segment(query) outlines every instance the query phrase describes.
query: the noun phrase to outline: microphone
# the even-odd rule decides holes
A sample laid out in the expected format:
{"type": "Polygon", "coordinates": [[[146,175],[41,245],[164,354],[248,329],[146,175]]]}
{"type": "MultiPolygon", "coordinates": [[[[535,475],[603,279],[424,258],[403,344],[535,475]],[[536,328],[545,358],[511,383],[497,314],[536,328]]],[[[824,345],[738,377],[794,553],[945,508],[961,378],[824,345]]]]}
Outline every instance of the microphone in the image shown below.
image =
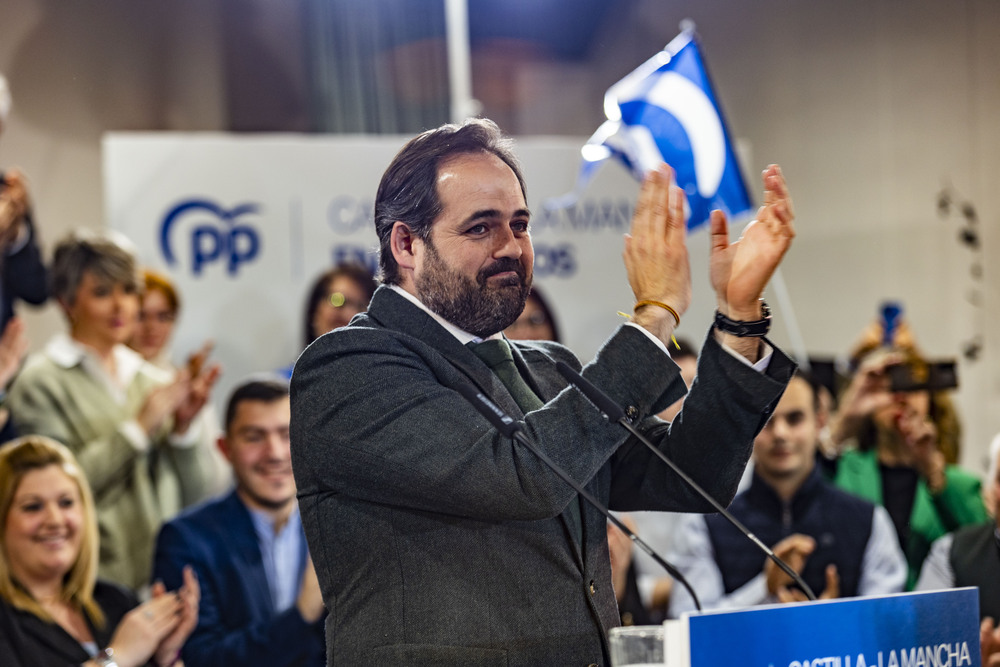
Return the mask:
{"type": "Polygon", "coordinates": [[[780,558],[766,545],[713,497],[662,452],[643,434],[631,424],[622,408],[601,390],[564,362],[558,361],[556,365],[557,371],[591,401],[609,420],[618,422],[639,440],[701,496],[711,504],[721,515],[764,552],[766,556],[798,584],[809,600],[816,601],[816,596],[799,574],[780,558]]]}
{"type": "Polygon", "coordinates": [[[595,497],[585,489],[547,455],[528,439],[519,423],[501,409],[486,396],[468,383],[459,383],[454,388],[468,401],[499,431],[505,436],[513,439],[525,447],[540,459],[564,481],[611,522],[629,537],[632,542],[640,548],[685,587],[692,598],[698,611],[702,609],[699,599],[693,589],[681,573],[658,554],[644,541],[615,516],[595,497]]]}

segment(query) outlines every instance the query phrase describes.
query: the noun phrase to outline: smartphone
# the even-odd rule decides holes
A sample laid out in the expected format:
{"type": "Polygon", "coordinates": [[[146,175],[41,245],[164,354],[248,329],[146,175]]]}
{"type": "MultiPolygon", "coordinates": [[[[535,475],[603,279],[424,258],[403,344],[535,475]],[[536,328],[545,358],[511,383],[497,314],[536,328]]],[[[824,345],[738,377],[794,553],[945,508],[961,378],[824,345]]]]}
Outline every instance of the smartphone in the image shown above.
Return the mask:
{"type": "Polygon", "coordinates": [[[938,391],[958,388],[958,383],[956,363],[953,359],[922,364],[902,363],[889,366],[886,369],[890,385],[890,391],[895,392],[922,391],[938,391]]]}
{"type": "Polygon", "coordinates": [[[885,301],[880,308],[880,319],[883,329],[883,333],[882,346],[891,347],[903,312],[903,307],[901,302],[895,301],[885,301]]]}

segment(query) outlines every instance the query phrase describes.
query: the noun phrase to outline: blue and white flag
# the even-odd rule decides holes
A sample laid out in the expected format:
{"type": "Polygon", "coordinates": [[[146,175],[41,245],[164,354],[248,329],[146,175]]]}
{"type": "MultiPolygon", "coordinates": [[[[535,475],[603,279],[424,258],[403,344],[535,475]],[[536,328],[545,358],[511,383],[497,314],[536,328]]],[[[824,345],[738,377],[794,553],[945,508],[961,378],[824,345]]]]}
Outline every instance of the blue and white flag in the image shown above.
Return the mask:
{"type": "Polygon", "coordinates": [[[689,209],[688,228],[694,229],[707,222],[713,209],[722,209],[731,219],[753,209],[717,99],[713,91],[693,30],[683,31],[663,50],[610,88],[605,95],[605,113],[608,118],[582,148],[583,162],[576,189],[579,194],[602,162],[611,156],[618,157],[639,181],[661,162],[666,162],[675,170],[678,185],[685,190],[689,209]]]}

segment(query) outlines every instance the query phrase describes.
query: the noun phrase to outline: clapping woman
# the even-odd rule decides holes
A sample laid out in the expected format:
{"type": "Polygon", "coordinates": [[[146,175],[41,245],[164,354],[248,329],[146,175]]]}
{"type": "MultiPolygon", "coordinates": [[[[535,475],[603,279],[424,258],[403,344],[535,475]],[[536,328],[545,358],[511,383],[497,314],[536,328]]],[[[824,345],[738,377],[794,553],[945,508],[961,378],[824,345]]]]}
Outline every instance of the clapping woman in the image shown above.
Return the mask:
{"type": "Polygon", "coordinates": [[[181,590],[166,594],[161,585],[153,587],[153,598],[140,606],[130,590],[96,579],[98,536],[92,497],[83,474],[67,448],[43,436],[25,436],[0,448],[0,654],[5,667],[60,667],[68,665],[134,667],[145,665],[164,667],[179,664],[178,653],[197,622],[200,587],[190,567],[186,569],[181,590]]]}
{"type": "MultiPolygon", "coordinates": [[[[181,308],[181,299],[177,288],[167,276],[147,268],[142,271],[143,284],[137,324],[127,344],[148,362],[168,373],[171,378],[175,378],[184,369],[173,362],[170,345],[181,308]]],[[[217,446],[217,440],[220,434],[219,417],[209,404],[202,409],[192,427],[191,436],[196,440],[205,482],[202,498],[222,493],[232,485],[231,470],[217,446]]],[[[184,368],[195,374],[206,365],[214,344],[207,340],[200,348],[188,356],[184,368]]]]}
{"type": "Polygon", "coordinates": [[[101,540],[99,575],[138,591],[149,583],[154,538],[163,520],[202,495],[204,475],[191,427],[218,375],[218,366],[204,366],[193,378],[187,370],[172,378],[126,346],[136,322],[141,285],[135,256],[125,240],[114,235],[77,232],[57,244],[50,272],[55,296],[67,317],[70,333],[53,338],[42,353],[31,356],[10,390],[8,400],[19,434],[44,434],[66,445],[74,454],[93,492],[101,540]]]}

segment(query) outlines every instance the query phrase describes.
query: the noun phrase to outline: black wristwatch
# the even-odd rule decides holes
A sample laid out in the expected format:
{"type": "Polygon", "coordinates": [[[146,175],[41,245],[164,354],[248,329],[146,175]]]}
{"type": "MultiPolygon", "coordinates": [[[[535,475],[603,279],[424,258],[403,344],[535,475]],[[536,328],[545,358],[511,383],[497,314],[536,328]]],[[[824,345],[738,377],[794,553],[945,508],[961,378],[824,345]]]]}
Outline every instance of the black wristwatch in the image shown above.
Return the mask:
{"type": "Polygon", "coordinates": [[[765,301],[762,298],[760,302],[761,306],[762,319],[754,321],[737,321],[731,319],[717,311],[716,311],[714,324],[717,329],[723,332],[739,337],[761,337],[766,336],[769,331],[771,322],[771,310],[765,301]]]}

